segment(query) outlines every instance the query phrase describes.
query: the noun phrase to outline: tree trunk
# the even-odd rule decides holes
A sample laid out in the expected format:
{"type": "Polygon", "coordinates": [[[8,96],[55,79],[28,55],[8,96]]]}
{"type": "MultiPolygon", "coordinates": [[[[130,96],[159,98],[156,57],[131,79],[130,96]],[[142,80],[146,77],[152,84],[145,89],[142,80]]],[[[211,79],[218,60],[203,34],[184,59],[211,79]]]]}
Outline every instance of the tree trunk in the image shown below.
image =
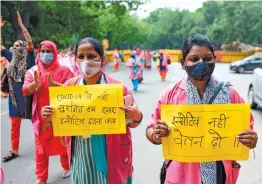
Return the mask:
{"type": "MultiPolygon", "coordinates": [[[[17,13],[13,2],[11,1],[1,1],[1,4],[5,5],[10,15],[10,22],[12,26],[15,33],[15,39],[18,40],[24,39],[23,34],[18,24],[17,19],[17,13]]],[[[25,1],[27,2],[23,2],[21,9],[24,11],[20,12],[20,14],[24,25],[27,29],[28,28],[30,20],[31,12],[33,5],[34,2],[32,1],[25,1]]]]}
{"type": "Polygon", "coordinates": [[[15,36],[16,40],[24,40],[24,38],[23,34],[20,29],[15,31],[15,36]]]}
{"type": "Polygon", "coordinates": [[[112,32],[110,31],[111,32],[107,32],[106,38],[109,42],[109,48],[107,49],[112,48],[111,45],[112,47],[112,41],[111,43],[112,39],[112,32]]]}

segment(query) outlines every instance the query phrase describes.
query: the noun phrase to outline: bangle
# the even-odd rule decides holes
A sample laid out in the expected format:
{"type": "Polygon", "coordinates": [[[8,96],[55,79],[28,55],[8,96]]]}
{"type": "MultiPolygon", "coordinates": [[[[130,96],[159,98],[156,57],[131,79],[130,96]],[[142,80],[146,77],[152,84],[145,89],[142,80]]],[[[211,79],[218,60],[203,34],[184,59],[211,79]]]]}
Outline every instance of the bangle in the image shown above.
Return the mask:
{"type": "Polygon", "coordinates": [[[25,31],[22,32],[24,33],[29,32],[27,30],[25,31]]]}
{"type": "Polygon", "coordinates": [[[143,118],[143,115],[140,111],[141,117],[139,121],[137,121],[133,120],[133,122],[138,124],[141,123],[141,122],[143,118]]]}

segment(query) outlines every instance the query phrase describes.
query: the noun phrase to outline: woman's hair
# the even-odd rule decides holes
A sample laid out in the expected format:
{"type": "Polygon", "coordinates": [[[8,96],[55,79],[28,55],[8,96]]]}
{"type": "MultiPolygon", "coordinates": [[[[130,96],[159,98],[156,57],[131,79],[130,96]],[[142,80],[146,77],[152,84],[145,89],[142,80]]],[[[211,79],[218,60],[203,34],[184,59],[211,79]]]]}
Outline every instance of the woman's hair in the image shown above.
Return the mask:
{"type": "Polygon", "coordinates": [[[181,62],[183,63],[184,62],[187,55],[190,51],[193,46],[203,46],[208,47],[210,51],[211,51],[214,56],[215,56],[214,51],[212,44],[208,38],[207,36],[200,34],[195,34],[191,36],[184,42],[184,43],[182,47],[182,58],[181,62]]]}
{"type": "Polygon", "coordinates": [[[86,38],[82,39],[76,44],[75,52],[75,56],[77,56],[77,51],[79,46],[84,44],[88,43],[92,44],[95,50],[99,55],[101,58],[102,60],[104,56],[104,52],[103,47],[101,43],[101,42],[96,39],[89,37],[86,38]]]}
{"type": "Polygon", "coordinates": [[[131,54],[131,58],[135,58],[135,54],[131,54]]]}
{"type": "Polygon", "coordinates": [[[27,43],[25,41],[21,40],[18,40],[14,42],[18,42],[21,47],[26,47],[27,43]]]}

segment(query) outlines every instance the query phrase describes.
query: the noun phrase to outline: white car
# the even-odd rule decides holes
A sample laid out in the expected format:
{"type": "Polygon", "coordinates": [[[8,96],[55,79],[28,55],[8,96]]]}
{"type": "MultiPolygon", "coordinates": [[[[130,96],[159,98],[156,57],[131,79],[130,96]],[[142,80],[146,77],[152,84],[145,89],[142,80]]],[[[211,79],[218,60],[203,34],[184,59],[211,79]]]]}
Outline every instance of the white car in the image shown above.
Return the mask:
{"type": "Polygon", "coordinates": [[[254,70],[253,78],[252,83],[249,87],[248,97],[248,101],[251,105],[252,110],[253,109],[256,109],[258,105],[259,106],[262,107],[262,66],[259,67],[254,70]]]}

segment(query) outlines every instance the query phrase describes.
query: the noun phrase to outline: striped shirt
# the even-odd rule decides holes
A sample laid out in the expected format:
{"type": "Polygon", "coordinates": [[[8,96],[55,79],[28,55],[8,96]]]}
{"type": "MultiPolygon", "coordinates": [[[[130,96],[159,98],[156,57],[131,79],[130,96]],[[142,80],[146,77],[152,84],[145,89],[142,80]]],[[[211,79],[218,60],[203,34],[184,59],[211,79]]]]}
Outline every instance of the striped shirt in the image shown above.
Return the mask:
{"type": "Polygon", "coordinates": [[[78,136],[73,138],[73,145],[74,147],[72,155],[71,171],[72,177],[72,183],[75,184],[105,184],[107,183],[106,178],[103,177],[102,172],[97,171],[95,166],[94,157],[93,159],[91,140],[90,138],[85,139],[82,137],[78,136]]]}
{"type": "MultiPolygon", "coordinates": [[[[83,137],[77,136],[79,137],[74,137],[72,141],[73,141],[74,150],[72,156],[71,168],[71,172],[72,184],[107,184],[107,179],[103,177],[102,172],[96,171],[96,169],[93,156],[92,151],[91,139],[89,138],[84,139],[83,137]]],[[[125,183],[126,184],[132,184],[132,177],[129,177],[125,183]]]]}
{"type": "MultiPolygon", "coordinates": [[[[107,184],[107,180],[108,179],[103,176],[102,172],[96,170],[95,163],[92,150],[92,146],[91,142],[92,136],[83,137],[81,136],[77,136],[72,138],[72,148],[71,173],[72,183],[75,184],[107,184]]],[[[132,184],[132,177],[129,177],[125,183],[126,184],[132,184]]],[[[101,78],[100,84],[105,84],[105,80],[103,76],[103,74],[101,78]]],[[[83,80],[82,78],[80,84],[80,85],[84,85],[83,80]]]]}

